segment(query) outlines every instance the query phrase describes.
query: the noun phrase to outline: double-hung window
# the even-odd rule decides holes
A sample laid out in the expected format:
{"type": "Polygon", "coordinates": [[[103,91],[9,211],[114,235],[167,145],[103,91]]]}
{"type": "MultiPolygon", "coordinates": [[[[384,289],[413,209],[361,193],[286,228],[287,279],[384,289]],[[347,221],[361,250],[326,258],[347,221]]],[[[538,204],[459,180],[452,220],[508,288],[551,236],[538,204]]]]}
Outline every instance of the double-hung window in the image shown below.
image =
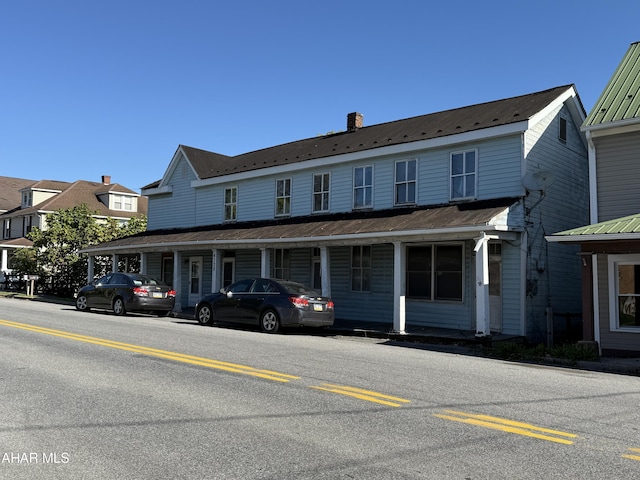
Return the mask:
{"type": "Polygon", "coordinates": [[[113,206],[114,204],[114,210],[120,210],[133,211],[133,201],[132,197],[124,195],[115,195],[113,199],[114,201],[113,206]]]}
{"type": "Polygon", "coordinates": [[[352,246],[351,273],[351,290],[356,291],[367,292],[371,291],[371,246],[352,246]]]}
{"type": "Polygon", "coordinates": [[[373,205],[372,201],[373,187],[373,166],[358,167],[354,168],[354,209],[367,208],[371,208],[373,205]]]}
{"type": "Polygon", "coordinates": [[[411,298],[442,301],[462,301],[463,291],[463,244],[434,244],[430,245],[411,246],[407,248],[406,269],[406,289],[407,297],[411,298]]]}
{"type": "Polygon", "coordinates": [[[452,200],[465,199],[472,199],[476,197],[477,174],[477,149],[458,152],[451,153],[451,187],[450,194],[452,200]]]}
{"type": "Polygon", "coordinates": [[[640,333],[640,255],[608,255],[608,261],[611,322],[610,326],[612,330],[635,332],[640,333]]]}
{"type": "Polygon", "coordinates": [[[291,208],[291,179],[278,179],[276,182],[276,203],[275,212],[276,216],[289,216],[291,208]]]}
{"type": "Polygon", "coordinates": [[[395,205],[416,204],[416,189],[417,159],[410,159],[412,160],[397,161],[395,164],[395,205]]]}
{"type": "Polygon", "coordinates": [[[290,249],[274,249],[274,257],[273,274],[274,278],[279,279],[288,280],[290,275],[290,249]]]}
{"type": "Polygon", "coordinates": [[[329,210],[329,189],[330,177],[329,173],[313,174],[313,213],[328,212],[329,210]]]}
{"type": "Polygon", "coordinates": [[[224,222],[232,222],[237,220],[237,186],[225,188],[224,195],[224,222]]]}

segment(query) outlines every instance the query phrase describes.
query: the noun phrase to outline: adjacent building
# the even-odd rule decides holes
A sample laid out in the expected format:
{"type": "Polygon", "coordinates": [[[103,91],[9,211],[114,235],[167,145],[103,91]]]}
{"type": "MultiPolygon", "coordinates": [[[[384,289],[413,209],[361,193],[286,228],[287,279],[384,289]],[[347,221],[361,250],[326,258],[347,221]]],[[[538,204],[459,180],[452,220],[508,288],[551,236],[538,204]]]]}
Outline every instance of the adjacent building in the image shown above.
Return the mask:
{"type": "Polygon", "coordinates": [[[179,145],[160,180],[141,190],[149,199],[148,232],[88,248],[89,256],[112,255],[117,266],[117,256],[139,254],[143,271],[162,278],[178,291],[177,310],[194,306],[200,296],[247,277],[258,276],[292,279],[311,285],[335,300],[337,318],[386,323],[396,332],[403,332],[408,324],[460,330],[483,336],[496,332],[545,341],[554,315],[581,314],[580,269],[575,259],[579,248],[546,243],[546,234],[587,224],[589,196],[587,142],[580,128],[586,115],[573,84],[533,93],[366,127],[363,114],[349,113],[344,131],[300,140],[234,156],[179,145]]]}
{"type": "Polygon", "coordinates": [[[124,223],[133,217],[147,214],[148,203],[145,197],[119,184],[112,184],[110,176],[103,176],[100,183],[81,180],[73,182],[67,182],[51,180],[31,180],[8,177],[0,177],[0,225],[2,225],[2,236],[0,240],[0,271],[11,274],[12,269],[11,258],[16,249],[30,247],[34,244],[27,237],[32,228],[46,229],[46,216],[57,210],[69,208],[85,203],[90,210],[96,212],[96,218],[103,219],[111,217],[124,223]]]}
{"type": "Polygon", "coordinates": [[[640,43],[632,43],[581,127],[588,140],[591,191],[590,198],[590,224],[548,236],[550,246],[579,244],[583,290],[583,324],[584,340],[597,343],[604,356],[640,355],[640,233],[640,121],[640,43]]]}

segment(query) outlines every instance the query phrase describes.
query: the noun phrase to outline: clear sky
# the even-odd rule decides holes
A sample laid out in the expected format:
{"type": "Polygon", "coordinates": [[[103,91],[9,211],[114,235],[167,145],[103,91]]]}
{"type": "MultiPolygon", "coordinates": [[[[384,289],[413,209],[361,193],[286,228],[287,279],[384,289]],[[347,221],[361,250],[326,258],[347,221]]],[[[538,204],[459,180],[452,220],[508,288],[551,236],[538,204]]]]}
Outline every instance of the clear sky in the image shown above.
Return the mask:
{"type": "Polygon", "coordinates": [[[102,174],[136,191],[162,177],[180,143],[230,156],[346,128],[347,113],[362,112],[365,126],[539,91],[566,84],[574,84],[588,113],[631,43],[640,41],[640,0],[446,0],[171,0],[3,0],[0,6],[0,175],[31,179],[86,180],[99,181],[102,174]]]}

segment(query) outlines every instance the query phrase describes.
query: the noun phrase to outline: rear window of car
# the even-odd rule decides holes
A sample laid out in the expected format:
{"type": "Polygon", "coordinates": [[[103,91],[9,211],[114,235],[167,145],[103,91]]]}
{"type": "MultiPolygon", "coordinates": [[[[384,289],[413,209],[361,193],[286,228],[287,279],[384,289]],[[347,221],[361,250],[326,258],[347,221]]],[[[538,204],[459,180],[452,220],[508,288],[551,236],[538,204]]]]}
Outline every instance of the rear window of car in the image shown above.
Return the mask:
{"type": "Polygon", "coordinates": [[[302,284],[297,283],[293,282],[280,282],[282,286],[286,289],[287,293],[291,294],[304,295],[318,295],[318,292],[302,284]]]}
{"type": "Polygon", "coordinates": [[[131,278],[135,286],[146,286],[153,285],[163,286],[167,285],[163,282],[159,280],[155,279],[151,277],[141,276],[136,276],[131,278]]]}

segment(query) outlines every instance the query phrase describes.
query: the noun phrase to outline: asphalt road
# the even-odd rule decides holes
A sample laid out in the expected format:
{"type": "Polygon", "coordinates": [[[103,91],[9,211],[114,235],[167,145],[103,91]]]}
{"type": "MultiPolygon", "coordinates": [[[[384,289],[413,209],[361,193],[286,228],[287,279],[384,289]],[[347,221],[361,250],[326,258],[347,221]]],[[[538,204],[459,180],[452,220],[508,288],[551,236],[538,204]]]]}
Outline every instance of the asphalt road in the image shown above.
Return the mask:
{"type": "Polygon", "coordinates": [[[0,479],[338,479],[628,479],[640,476],[640,378],[628,376],[513,363],[429,350],[418,345],[396,346],[382,340],[314,335],[298,332],[270,336],[254,330],[200,326],[188,321],[131,314],[123,318],[109,314],[76,312],[74,307],[0,298],[0,479]]]}

